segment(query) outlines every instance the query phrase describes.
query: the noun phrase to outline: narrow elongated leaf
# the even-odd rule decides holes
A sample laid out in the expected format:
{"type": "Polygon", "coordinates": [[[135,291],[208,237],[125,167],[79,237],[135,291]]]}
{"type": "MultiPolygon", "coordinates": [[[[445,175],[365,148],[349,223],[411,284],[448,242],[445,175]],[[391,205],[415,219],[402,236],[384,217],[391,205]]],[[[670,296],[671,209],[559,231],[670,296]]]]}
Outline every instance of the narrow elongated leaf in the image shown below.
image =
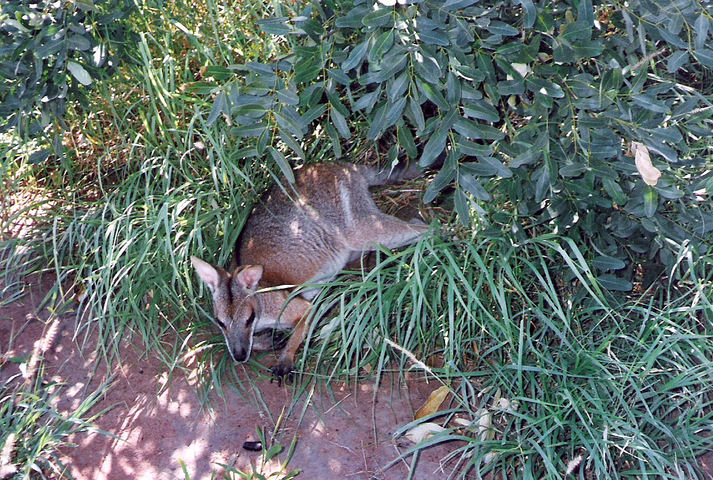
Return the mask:
{"type": "Polygon", "coordinates": [[[332,148],[334,152],[335,158],[339,159],[342,155],[342,151],[338,133],[334,127],[331,123],[326,123],[325,129],[331,141],[332,148]]]}
{"type": "Polygon", "coordinates": [[[376,38],[374,45],[369,52],[369,62],[379,62],[394,44],[394,33],[391,29],[384,32],[376,38]]]}
{"type": "Polygon", "coordinates": [[[442,110],[448,110],[448,104],[443,96],[440,91],[436,89],[428,83],[422,80],[418,77],[416,77],[416,82],[419,88],[427,98],[442,110]]]}
{"type": "Polygon", "coordinates": [[[490,194],[485,190],[477,179],[472,175],[468,173],[460,172],[458,178],[458,182],[461,188],[462,188],[476,198],[483,201],[489,201],[491,198],[490,194]]]}
{"type": "Polygon", "coordinates": [[[405,125],[400,125],[397,130],[397,138],[400,146],[405,150],[407,155],[411,158],[416,158],[418,153],[417,148],[414,141],[413,136],[409,127],[405,125]]]}
{"type": "Polygon", "coordinates": [[[599,282],[600,286],[608,290],[615,291],[631,291],[633,287],[632,283],[628,281],[610,274],[605,274],[597,277],[597,281],[599,282]]]}
{"type": "Polygon", "coordinates": [[[713,50],[703,48],[701,49],[697,49],[694,54],[697,60],[703,65],[713,70],[713,50]]]}
{"type": "Polygon", "coordinates": [[[593,265],[597,268],[603,271],[618,270],[622,269],[626,266],[625,262],[617,258],[605,255],[601,255],[596,257],[593,261],[593,265]]]}
{"type": "Polygon", "coordinates": [[[367,134],[367,138],[374,140],[381,136],[384,131],[385,127],[385,120],[387,105],[383,103],[374,113],[373,119],[367,134]]]}
{"type": "Polygon", "coordinates": [[[294,174],[288,162],[282,153],[277,150],[273,147],[269,145],[268,150],[285,177],[290,184],[294,184],[295,180],[294,174]]]}
{"type": "Polygon", "coordinates": [[[532,28],[535,22],[536,18],[536,10],[532,0],[518,0],[522,7],[525,13],[524,18],[523,24],[525,28],[532,28]]]}
{"type": "Polygon", "coordinates": [[[695,48],[698,50],[702,49],[706,43],[709,27],[709,21],[707,16],[705,13],[701,13],[698,17],[695,22],[694,27],[696,33],[695,44],[695,48]]]}
{"type": "Polygon", "coordinates": [[[230,131],[231,134],[237,137],[258,137],[265,131],[266,127],[264,123],[260,122],[250,125],[245,125],[232,128],[230,131]]]}
{"type": "Polygon", "coordinates": [[[648,110],[659,113],[668,113],[669,109],[667,105],[650,95],[646,94],[637,94],[633,98],[634,103],[639,106],[648,110]]]}
{"type": "Polygon", "coordinates": [[[340,134],[344,139],[348,139],[352,137],[345,118],[337,109],[332,109],[331,113],[331,117],[334,125],[340,134]]]}
{"type": "Polygon", "coordinates": [[[210,125],[214,123],[221,113],[227,113],[229,109],[227,97],[225,93],[221,91],[216,97],[207,121],[207,124],[210,125]]]}
{"type": "Polygon", "coordinates": [[[454,206],[460,223],[465,226],[469,226],[472,220],[469,202],[468,199],[461,189],[456,189],[454,193],[454,206]]]}
{"type": "Polygon", "coordinates": [[[283,112],[274,111],[273,113],[279,125],[295,136],[301,140],[304,134],[303,135],[302,127],[295,121],[283,112]]]}
{"type": "Polygon", "coordinates": [[[644,215],[649,218],[653,217],[656,211],[658,204],[658,194],[655,188],[647,186],[644,191],[644,196],[643,194],[644,202],[644,215]]]}
{"type": "Polygon", "coordinates": [[[279,129],[279,134],[281,139],[285,144],[288,147],[300,157],[304,160],[306,159],[304,152],[299,143],[294,140],[291,135],[279,129]]]}
{"type": "Polygon", "coordinates": [[[349,116],[349,112],[347,108],[342,104],[338,96],[334,93],[326,92],[329,101],[333,108],[339,112],[343,117],[349,116]]]}
{"type": "Polygon", "coordinates": [[[369,27],[376,27],[385,26],[389,25],[393,23],[393,10],[389,8],[380,8],[369,13],[365,15],[362,19],[362,25],[369,27]]]}
{"type": "Polygon", "coordinates": [[[367,52],[369,43],[368,40],[363,42],[351,50],[346,60],[342,63],[341,67],[345,73],[356,67],[360,65],[364,58],[367,52]]]}
{"type": "Polygon", "coordinates": [[[433,201],[441,191],[445,188],[452,182],[456,175],[456,169],[453,162],[446,162],[440,171],[426,189],[423,196],[423,200],[425,203],[429,203],[433,201]]]}
{"type": "Polygon", "coordinates": [[[79,64],[71,60],[67,62],[67,68],[75,79],[83,85],[87,86],[92,83],[92,79],[88,72],[79,64]]]}
{"type": "Polygon", "coordinates": [[[423,150],[419,165],[422,167],[429,167],[445,149],[446,141],[450,129],[442,125],[439,129],[435,131],[427,143],[423,150]]]}
{"type": "Polygon", "coordinates": [[[683,50],[675,51],[668,59],[667,66],[667,71],[670,73],[674,73],[680,69],[684,65],[688,62],[689,58],[687,51],[683,50]]]}
{"type": "Polygon", "coordinates": [[[388,107],[385,119],[385,127],[387,128],[393,125],[402,118],[402,114],[406,105],[407,100],[406,97],[402,97],[388,107]]]}

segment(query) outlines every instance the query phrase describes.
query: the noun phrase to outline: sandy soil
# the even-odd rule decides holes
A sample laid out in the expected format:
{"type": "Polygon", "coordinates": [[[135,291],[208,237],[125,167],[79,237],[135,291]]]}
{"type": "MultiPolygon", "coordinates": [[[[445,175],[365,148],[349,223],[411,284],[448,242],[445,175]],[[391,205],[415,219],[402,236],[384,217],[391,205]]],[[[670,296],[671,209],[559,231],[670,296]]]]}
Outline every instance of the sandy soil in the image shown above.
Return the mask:
{"type": "MultiPolygon", "coordinates": [[[[254,468],[265,473],[301,469],[300,479],[404,479],[407,474],[406,462],[400,461],[385,471],[383,467],[412,445],[406,440],[393,438],[392,432],[413,419],[413,415],[438,384],[414,380],[401,387],[381,387],[375,397],[373,384],[333,385],[334,397],[325,394],[303,395],[294,403],[295,388],[265,381],[243,382],[243,388],[224,387],[224,400],[214,394],[208,406],[202,406],[196,390],[196,379],[176,371],[170,381],[163,365],[155,358],[140,359],[135,349],[125,345],[122,350],[122,364],[111,369],[114,380],[106,395],[91,412],[111,409],[99,417],[96,424],[99,429],[111,433],[114,437],[96,433],[76,435],[72,440],[78,447],[62,450],[62,460],[78,480],[183,479],[182,461],[193,480],[211,478],[211,472],[222,471],[218,464],[231,464],[245,472],[254,468]],[[294,436],[298,441],[293,457],[285,467],[281,466],[285,453],[269,464],[262,466],[260,453],[243,450],[243,441],[255,439],[255,427],[264,428],[269,436],[279,422],[278,436],[273,440],[288,449],[294,436]]],[[[85,395],[101,383],[107,372],[102,362],[82,351],[72,338],[74,321],[71,315],[62,319],[62,326],[54,346],[46,355],[46,377],[60,380],[66,384],[58,407],[67,410],[77,407],[85,395]]],[[[45,278],[45,285],[36,286],[18,302],[0,308],[0,349],[12,356],[28,356],[42,332],[50,313],[36,308],[48,286],[45,278]]],[[[415,479],[447,478],[449,470],[441,468],[440,459],[458,446],[451,444],[436,447],[420,455],[415,479]]],[[[0,381],[17,372],[17,363],[6,363],[0,370],[0,381]]]]}

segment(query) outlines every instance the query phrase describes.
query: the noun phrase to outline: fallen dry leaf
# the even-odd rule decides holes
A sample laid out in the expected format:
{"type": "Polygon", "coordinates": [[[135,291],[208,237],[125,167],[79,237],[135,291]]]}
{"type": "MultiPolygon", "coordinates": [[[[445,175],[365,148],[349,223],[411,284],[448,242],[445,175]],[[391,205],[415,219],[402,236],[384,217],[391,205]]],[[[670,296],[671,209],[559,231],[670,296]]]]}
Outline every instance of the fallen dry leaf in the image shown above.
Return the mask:
{"type": "Polygon", "coordinates": [[[437,424],[430,422],[425,422],[414,427],[406,432],[405,435],[411,442],[415,443],[419,443],[425,440],[429,437],[435,434],[440,433],[446,430],[445,428],[437,424]]]}
{"type": "Polygon", "coordinates": [[[641,176],[645,183],[651,186],[655,186],[661,176],[661,171],[652,164],[648,148],[644,145],[638,142],[632,142],[632,149],[634,153],[636,166],[641,176]]]}
{"type": "Polygon", "coordinates": [[[418,410],[415,415],[415,420],[419,419],[437,412],[440,406],[449,392],[449,388],[446,386],[442,386],[430,393],[428,400],[418,410]]]}

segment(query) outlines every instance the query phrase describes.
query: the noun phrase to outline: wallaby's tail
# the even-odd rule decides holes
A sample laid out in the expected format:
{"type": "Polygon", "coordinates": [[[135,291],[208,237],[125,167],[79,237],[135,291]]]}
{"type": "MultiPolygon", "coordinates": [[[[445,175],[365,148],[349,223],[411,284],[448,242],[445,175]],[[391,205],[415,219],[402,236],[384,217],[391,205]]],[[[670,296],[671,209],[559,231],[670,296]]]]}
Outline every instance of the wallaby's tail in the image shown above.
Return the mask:
{"type": "Polygon", "coordinates": [[[380,171],[375,167],[366,167],[364,174],[367,179],[369,186],[378,186],[397,183],[420,176],[422,172],[418,168],[417,162],[413,161],[406,165],[401,163],[392,168],[386,168],[380,171]]]}

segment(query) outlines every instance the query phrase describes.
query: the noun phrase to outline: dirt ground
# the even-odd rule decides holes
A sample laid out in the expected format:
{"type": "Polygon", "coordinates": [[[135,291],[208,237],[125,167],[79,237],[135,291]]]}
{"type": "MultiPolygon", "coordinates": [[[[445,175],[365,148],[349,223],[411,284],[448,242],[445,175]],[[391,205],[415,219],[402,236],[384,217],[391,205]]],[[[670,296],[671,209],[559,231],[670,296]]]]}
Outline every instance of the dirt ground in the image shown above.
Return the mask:
{"type": "MultiPolygon", "coordinates": [[[[223,399],[214,394],[208,408],[202,408],[195,379],[177,371],[169,382],[165,367],[155,358],[139,359],[135,348],[123,347],[122,364],[112,369],[114,381],[105,396],[90,413],[111,408],[95,422],[98,429],[111,433],[113,437],[97,433],[77,434],[72,440],[78,447],[64,449],[61,454],[64,463],[77,480],[184,479],[181,461],[192,479],[209,479],[212,473],[222,471],[219,464],[231,464],[243,471],[251,471],[252,466],[265,474],[277,471],[303,470],[297,478],[316,479],[405,479],[410,456],[385,470],[385,466],[411,446],[407,439],[393,439],[392,432],[412,420],[415,412],[439,385],[413,380],[405,387],[382,387],[374,397],[374,384],[333,385],[334,396],[322,395],[302,396],[286,419],[285,412],[293,402],[294,388],[266,381],[244,382],[243,390],[225,387],[223,399]],[[279,439],[287,452],[294,435],[298,440],[293,456],[286,466],[280,465],[286,456],[284,452],[267,465],[262,465],[260,453],[243,450],[243,441],[255,439],[256,426],[271,434],[279,421],[279,439]]],[[[106,367],[90,354],[81,351],[73,338],[74,320],[72,315],[62,318],[62,325],[54,347],[45,355],[46,377],[66,383],[59,405],[62,410],[71,410],[106,377],[106,367]]],[[[37,306],[48,286],[45,278],[44,285],[35,285],[20,301],[0,308],[0,353],[23,357],[31,354],[34,342],[42,336],[44,325],[50,315],[45,309],[37,311],[37,306]]],[[[414,479],[447,478],[449,471],[439,461],[458,445],[446,444],[429,449],[420,456],[414,479]]],[[[18,364],[8,362],[0,370],[0,381],[17,373],[18,364]]]]}

